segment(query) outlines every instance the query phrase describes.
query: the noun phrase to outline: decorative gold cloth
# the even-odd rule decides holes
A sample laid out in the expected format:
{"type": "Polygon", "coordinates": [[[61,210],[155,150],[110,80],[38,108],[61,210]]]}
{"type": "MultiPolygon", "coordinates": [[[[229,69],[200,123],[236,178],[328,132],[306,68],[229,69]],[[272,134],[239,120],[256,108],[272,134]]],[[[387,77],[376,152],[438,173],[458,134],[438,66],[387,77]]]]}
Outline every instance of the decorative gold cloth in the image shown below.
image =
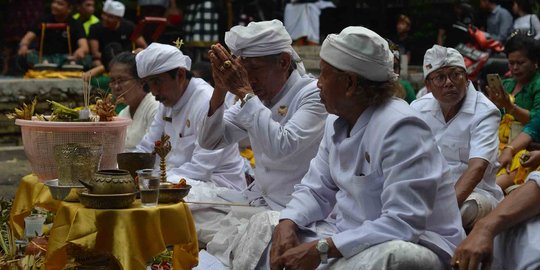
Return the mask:
{"type": "Polygon", "coordinates": [[[29,175],[22,178],[12,211],[12,223],[19,235],[24,235],[24,216],[28,215],[34,206],[41,206],[52,210],[56,209],[56,214],[50,234],[46,262],[46,269],[62,269],[68,259],[68,244],[74,244],[86,250],[95,250],[112,254],[126,270],[146,269],[146,263],[154,256],[158,255],[169,245],[174,245],[173,260],[173,269],[190,269],[198,264],[198,242],[193,218],[189,209],[184,203],[170,204],[161,204],[154,208],[142,208],[140,200],[136,200],[129,209],[87,209],[79,203],[57,202],[52,198],[48,189],[44,184],[40,183],[35,175],[29,175]]]}
{"type": "Polygon", "coordinates": [[[30,214],[34,207],[40,207],[56,213],[59,203],[59,201],[54,200],[47,186],[38,180],[37,176],[31,173],[30,175],[24,176],[20,182],[10,214],[10,224],[16,238],[21,240],[24,236],[24,218],[30,214]]]}
{"type": "Polygon", "coordinates": [[[37,79],[58,78],[62,79],[69,78],[81,78],[83,73],[82,71],[69,71],[47,70],[40,70],[42,71],[34,70],[28,70],[24,76],[24,78],[29,79],[35,78],[37,79]]]}

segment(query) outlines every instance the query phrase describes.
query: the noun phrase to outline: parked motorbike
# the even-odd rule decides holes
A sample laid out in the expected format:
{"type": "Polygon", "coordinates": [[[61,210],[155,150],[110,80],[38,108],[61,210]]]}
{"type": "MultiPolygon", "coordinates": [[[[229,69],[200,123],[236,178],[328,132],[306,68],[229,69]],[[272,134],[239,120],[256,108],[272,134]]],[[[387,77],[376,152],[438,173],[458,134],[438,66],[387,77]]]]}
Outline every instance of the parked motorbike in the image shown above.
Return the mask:
{"type": "Polygon", "coordinates": [[[462,55],[464,57],[465,65],[467,69],[468,79],[472,81],[482,89],[485,84],[487,74],[492,73],[498,73],[502,78],[508,71],[508,62],[505,54],[504,53],[504,47],[502,43],[492,38],[488,33],[483,31],[472,25],[467,25],[460,23],[455,23],[453,28],[465,33],[467,37],[464,42],[458,44],[456,48],[462,55]]]}

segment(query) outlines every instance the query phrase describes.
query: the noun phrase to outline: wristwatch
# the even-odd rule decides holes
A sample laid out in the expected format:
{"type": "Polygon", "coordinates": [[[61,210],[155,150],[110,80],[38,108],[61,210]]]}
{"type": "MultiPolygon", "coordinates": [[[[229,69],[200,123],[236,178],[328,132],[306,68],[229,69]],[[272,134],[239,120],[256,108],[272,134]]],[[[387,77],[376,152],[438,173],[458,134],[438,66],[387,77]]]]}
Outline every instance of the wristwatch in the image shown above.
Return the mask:
{"type": "Polygon", "coordinates": [[[256,95],[253,93],[247,93],[241,100],[241,105],[239,106],[243,107],[246,102],[250,99],[254,97],[256,95]]]}
{"type": "Polygon", "coordinates": [[[329,245],[326,239],[320,239],[317,244],[316,247],[316,248],[319,253],[321,261],[321,264],[326,264],[328,260],[328,257],[329,245]]]}

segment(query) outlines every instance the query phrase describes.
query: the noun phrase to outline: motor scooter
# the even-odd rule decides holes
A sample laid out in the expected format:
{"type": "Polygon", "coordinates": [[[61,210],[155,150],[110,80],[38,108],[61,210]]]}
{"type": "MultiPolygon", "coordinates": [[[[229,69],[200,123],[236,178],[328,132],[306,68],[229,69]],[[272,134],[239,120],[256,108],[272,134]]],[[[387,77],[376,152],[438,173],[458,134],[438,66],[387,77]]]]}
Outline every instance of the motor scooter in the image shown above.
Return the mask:
{"type": "Polygon", "coordinates": [[[464,32],[468,38],[467,38],[465,42],[456,45],[455,49],[463,55],[467,71],[468,79],[474,82],[477,86],[481,86],[485,85],[486,75],[490,73],[498,73],[502,78],[508,71],[508,62],[505,54],[504,53],[504,47],[501,42],[492,38],[488,33],[483,31],[472,25],[466,25],[462,23],[453,23],[453,28],[464,32]]]}

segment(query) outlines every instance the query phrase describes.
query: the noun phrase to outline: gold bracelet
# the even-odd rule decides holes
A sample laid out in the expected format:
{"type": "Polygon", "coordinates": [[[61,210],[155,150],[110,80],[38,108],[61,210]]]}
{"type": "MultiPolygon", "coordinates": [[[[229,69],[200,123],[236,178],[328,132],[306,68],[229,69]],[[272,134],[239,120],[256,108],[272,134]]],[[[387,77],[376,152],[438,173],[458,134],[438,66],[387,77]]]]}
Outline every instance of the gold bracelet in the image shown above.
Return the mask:
{"type": "Polygon", "coordinates": [[[514,96],[510,94],[509,97],[510,102],[512,107],[509,111],[508,109],[507,112],[508,114],[512,114],[515,111],[516,107],[515,102],[515,98],[514,96]]]}
{"type": "Polygon", "coordinates": [[[503,150],[507,149],[507,148],[511,150],[512,152],[511,151],[512,155],[513,155],[516,149],[512,146],[510,145],[505,145],[503,148],[503,150]]]}

